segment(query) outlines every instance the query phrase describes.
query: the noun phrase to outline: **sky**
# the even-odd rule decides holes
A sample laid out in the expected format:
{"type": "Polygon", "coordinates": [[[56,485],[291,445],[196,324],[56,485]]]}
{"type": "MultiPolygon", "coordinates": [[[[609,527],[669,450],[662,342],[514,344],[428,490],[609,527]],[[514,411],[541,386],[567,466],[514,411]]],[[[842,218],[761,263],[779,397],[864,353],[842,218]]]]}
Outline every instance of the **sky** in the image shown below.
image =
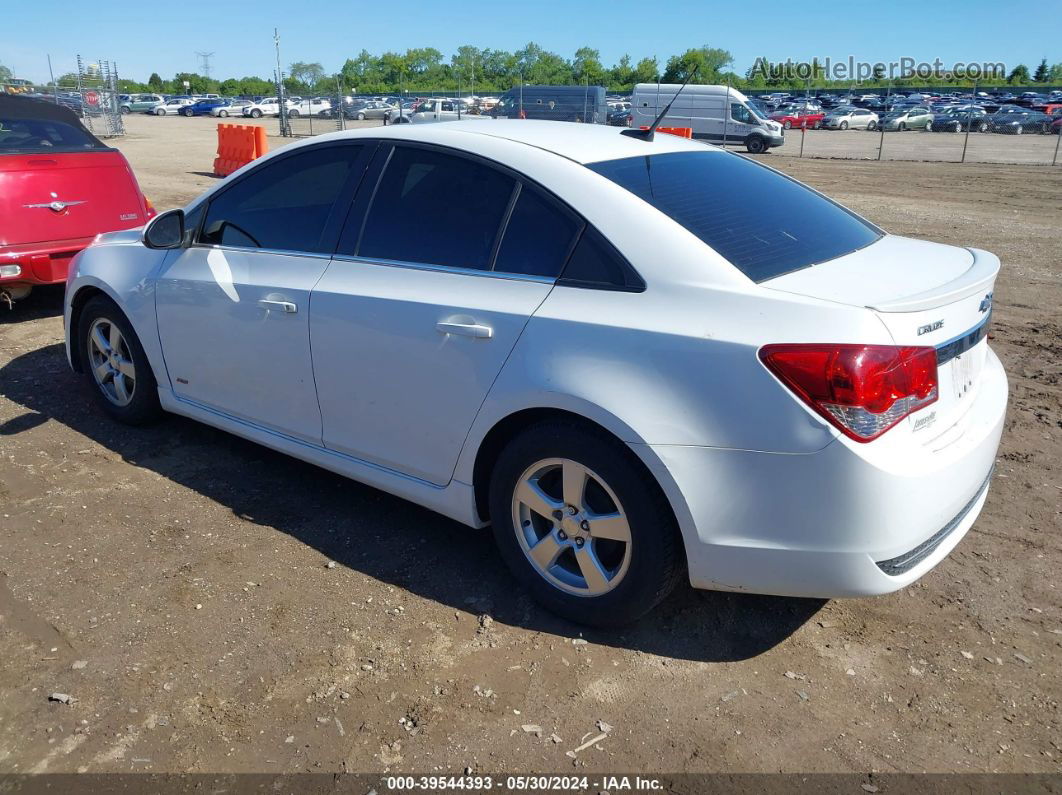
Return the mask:
{"type": "Polygon", "coordinates": [[[280,28],[282,66],[295,61],[320,62],[328,73],[337,71],[347,57],[365,49],[374,54],[431,46],[443,51],[446,60],[460,44],[513,51],[532,41],[569,59],[580,45],[597,48],[606,67],[628,52],[634,60],[657,55],[662,67],[670,55],[704,45],[726,49],[734,55],[734,70],[742,74],[761,55],[773,60],[848,59],[886,63],[906,57],[929,62],[1001,61],[1010,69],[1021,62],[1033,70],[1043,56],[1051,63],[1062,62],[1062,1],[1053,0],[1031,7],[1017,26],[1008,5],[992,0],[957,2],[895,0],[887,4],[851,0],[839,2],[732,4],[717,9],[704,0],[541,0],[519,3],[479,0],[360,2],[348,0],[192,0],[149,2],[125,0],[8,2],[0,15],[0,61],[18,76],[41,82],[48,80],[48,53],[56,75],[73,70],[78,52],[89,62],[107,58],[118,66],[119,76],[144,82],[154,70],[166,79],[181,71],[201,72],[196,52],[213,52],[212,77],[270,76],[275,66],[273,28],[280,28]]]}

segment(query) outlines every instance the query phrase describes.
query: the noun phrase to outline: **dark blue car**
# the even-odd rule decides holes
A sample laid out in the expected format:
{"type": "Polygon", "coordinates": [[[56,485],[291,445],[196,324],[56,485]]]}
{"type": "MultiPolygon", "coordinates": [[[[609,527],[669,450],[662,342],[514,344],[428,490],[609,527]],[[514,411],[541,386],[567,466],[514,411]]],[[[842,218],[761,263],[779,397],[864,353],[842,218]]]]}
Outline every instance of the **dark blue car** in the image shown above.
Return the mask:
{"type": "Polygon", "coordinates": [[[203,115],[209,115],[214,108],[221,107],[226,107],[230,105],[230,100],[217,98],[219,99],[202,99],[181,109],[179,114],[189,117],[203,115]]]}

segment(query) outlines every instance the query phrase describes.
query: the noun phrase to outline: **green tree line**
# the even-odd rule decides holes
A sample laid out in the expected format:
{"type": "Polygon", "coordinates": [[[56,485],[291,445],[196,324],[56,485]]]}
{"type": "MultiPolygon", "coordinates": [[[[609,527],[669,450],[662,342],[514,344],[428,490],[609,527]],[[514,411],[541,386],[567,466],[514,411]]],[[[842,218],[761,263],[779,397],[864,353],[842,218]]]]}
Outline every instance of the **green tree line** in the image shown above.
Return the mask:
{"type": "MultiPolygon", "coordinates": [[[[829,80],[823,68],[813,61],[802,73],[810,76],[808,80],[785,74],[772,75],[770,69],[750,69],[743,74],[734,73],[731,52],[707,45],[670,56],[663,64],[657,57],[644,57],[637,61],[625,54],[610,67],[601,61],[600,51],[589,46],[578,48],[570,59],[532,42],[514,52],[464,45],[448,58],[436,48],[418,48],[375,55],[365,50],[346,60],[337,73],[327,73],[320,63],[299,61],[289,64],[284,80],[287,91],[298,94],[325,94],[344,93],[421,95],[429,92],[498,93],[519,84],[602,85],[614,92],[629,92],[637,82],[681,82],[697,69],[693,82],[718,84],[729,82],[738,89],[845,89],[856,86],[872,88],[952,85],[969,88],[973,81],[956,79],[947,75],[888,81],[882,69],[863,82],[829,80]]],[[[146,83],[123,79],[118,82],[121,90],[166,93],[218,93],[224,95],[263,95],[275,92],[272,76],[232,77],[220,80],[184,71],[167,80],[153,72],[146,83]]],[[[1062,62],[1050,66],[1045,57],[1032,73],[1025,64],[978,80],[980,86],[1062,84],[1062,62]]],[[[76,75],[64,75],[56,81],[61,85],[76,84],[76,75]]],[[[768,59],[759,59],[762,65],[770,66],[768,59]]]]}

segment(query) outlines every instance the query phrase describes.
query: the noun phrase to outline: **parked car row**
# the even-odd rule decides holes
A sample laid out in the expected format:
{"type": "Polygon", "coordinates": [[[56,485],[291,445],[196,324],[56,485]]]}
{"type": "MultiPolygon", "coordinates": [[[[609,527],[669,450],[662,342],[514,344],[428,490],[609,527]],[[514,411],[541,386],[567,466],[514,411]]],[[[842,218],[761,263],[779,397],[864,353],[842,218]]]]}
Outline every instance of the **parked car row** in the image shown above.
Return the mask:
{"type": "Polygon", "coordinates": [[[851,105],[839,106],[826,110],[811,106],[787,105],[770,114],[769,118],[780,123],[786,129],[796,128],[845,130],[854,129],[894,131],[923,130],[937,132],[989,132],[1009,134],[1037,133],[1044,134],[1057,133],[1062,124],[1057,124],[1062,118],[1062,104],[1054,109],[1051,115],[1024,107],[1009,105],[991,113],[978,104],[950,105],[901,107],[881,115],[868,109],[851,105]]]}

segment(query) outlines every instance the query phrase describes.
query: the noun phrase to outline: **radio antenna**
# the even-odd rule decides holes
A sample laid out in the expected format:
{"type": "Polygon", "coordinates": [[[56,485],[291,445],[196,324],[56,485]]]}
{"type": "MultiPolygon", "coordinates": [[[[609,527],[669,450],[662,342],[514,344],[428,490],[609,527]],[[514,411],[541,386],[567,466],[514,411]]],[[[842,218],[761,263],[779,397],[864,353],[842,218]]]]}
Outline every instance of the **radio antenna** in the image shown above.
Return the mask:
{"type": "Polygon", "coordinates": [[[642,139],[648,141],[652,141],[656,130],[660,123],[665,117],[673,104],[687,84],[691,81],[696,74],[699,68],[699,63],[693,69],[671,100],[656,118],[648,129],[642,130],[628,129],[622,130],[621,134],[642,139]]]}

